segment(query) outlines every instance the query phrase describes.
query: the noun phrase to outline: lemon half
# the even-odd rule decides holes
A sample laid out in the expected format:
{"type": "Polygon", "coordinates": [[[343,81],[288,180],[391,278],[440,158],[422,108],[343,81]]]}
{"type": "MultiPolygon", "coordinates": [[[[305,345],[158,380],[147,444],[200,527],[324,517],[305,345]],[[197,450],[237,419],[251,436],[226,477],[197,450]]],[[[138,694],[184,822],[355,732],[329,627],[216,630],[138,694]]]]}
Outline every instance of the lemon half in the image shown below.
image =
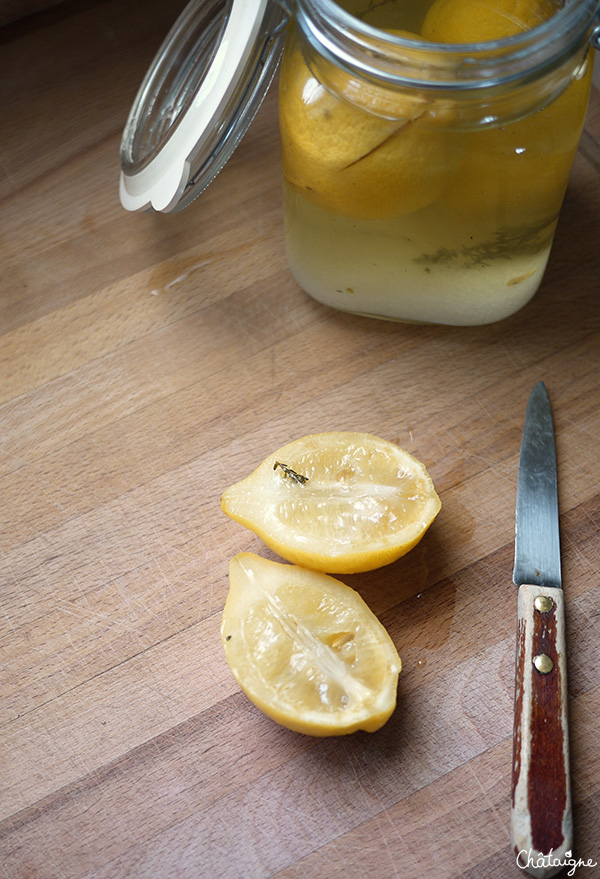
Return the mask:
{"type": "Polygon", "coordinates": [[[373,733],[385,723],[394,710],[401,662],[394,645],[385,629],[355,590],[325,574],[267,560],[251,553],[240,553],[230,562],[230,589],[222,617],[221,636],[228,665],[243,691],[258,708],[278,723],[297,732],[318,736],[343,735],[362,729],[373,733]]]}
{"type": "Polygon", "coordinates": [[[285,559],[306,567],[330,573],[353,573],[375,569],[398,559],[418,543],[438,513],[441,503],[424,465],[397,445],[370,434],[353,432],[330,432],[310,435],[289,443],[272,454],[249,476],[226,490],[221,499],[222,510],[230,517],[259,535],[268,546],[285,559]]]}

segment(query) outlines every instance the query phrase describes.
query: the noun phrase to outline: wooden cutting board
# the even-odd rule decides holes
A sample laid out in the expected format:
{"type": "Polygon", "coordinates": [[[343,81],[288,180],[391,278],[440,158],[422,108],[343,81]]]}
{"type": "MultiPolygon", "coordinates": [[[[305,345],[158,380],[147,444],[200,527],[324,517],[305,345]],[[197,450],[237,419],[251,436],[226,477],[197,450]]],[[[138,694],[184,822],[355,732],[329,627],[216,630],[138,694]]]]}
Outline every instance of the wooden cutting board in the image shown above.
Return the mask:
{"type": "MultiPolygon", "coordinates": [[[[568,613],[571,733],[577,858],[600,863],[600,709],[599,450],[600,362],[600,96],[595,93],[544,285],[530,306],[502,324],[472,329],[397,325],[333,313],[304,296],[288,273],[283,245],[275,89],[233,159],[201,199],[176,216],[126,214],[117,200],[120,133],[141,78],[182,3],[68,2],[0,30],[0,199],[0,756],[0,873],[4,879],[133,879],[399,877],[403,879],[507,879],[521,875],[509,847],[509,810],[516,591],[511,582],[517,461],[526,400],[535,382],[545,380],[553,403],[558,439],[564,580],[568,613]],[[342,578],[358,589],[389,630],[404,661],[397,711],[381,732],[320,741],[291,733],[263,717],[238,690],[223,657],[218,634],[231,556],[246,549],[272,557],[259,540],[219,512],[219,494],[281,444],[306,433],[333,429],[365,430],[397,442],[426,462],[443,501],[442,512],[422,543],[401,562],[367,575],[342,578]]],[[[581,866],[579,879],[599,877],[600,866],[581,866]]]]}

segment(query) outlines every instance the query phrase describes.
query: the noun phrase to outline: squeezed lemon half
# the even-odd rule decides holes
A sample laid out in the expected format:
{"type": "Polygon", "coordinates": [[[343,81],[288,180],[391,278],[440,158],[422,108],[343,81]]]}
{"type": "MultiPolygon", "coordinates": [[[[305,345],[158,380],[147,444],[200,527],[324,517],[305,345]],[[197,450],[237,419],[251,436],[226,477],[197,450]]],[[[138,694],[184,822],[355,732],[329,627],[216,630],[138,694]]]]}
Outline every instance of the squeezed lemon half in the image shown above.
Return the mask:
{"type": "Polygon", "coordinates": [[[355,573],[375,569],[398,559],[419,542],[439,511],[441,503],[424,465],[397,445],[370,434],[353,432],[331,432],[310,435],[291,442],[270,455],[250,476],[227,489],[220,500],[223,511],[261,537],[264,542],[284,559],[309,568],[330,573],[355,573]]]}
{"type": "Polygon", "coordinates": [[[229,572],[230,588],[222,617],[221,636],[228,665],[243,691],[260,710],[284,727],[309,735],[324,736],[348,734],[357,730],[376,731],[388,720],[396,705],[397,683],[402,663],[389,634],[356,591],[330,576],[291,565],[270,561],[251,553],[240,553],[232,559],[229,572]]]}

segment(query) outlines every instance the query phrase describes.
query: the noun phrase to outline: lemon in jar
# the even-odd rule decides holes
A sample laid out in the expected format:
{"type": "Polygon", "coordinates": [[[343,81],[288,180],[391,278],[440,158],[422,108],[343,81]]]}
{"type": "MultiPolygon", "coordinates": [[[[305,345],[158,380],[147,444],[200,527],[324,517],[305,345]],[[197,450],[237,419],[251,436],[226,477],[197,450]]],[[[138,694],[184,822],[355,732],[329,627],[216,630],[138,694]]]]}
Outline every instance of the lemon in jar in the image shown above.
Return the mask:
{"type": "MultiPolygon", "coordinates": [[[[421,94],[401,95],[374,88],[370,90],[364,82],[355,82],[350,74],[330,68],[328,88],[310,71],[297,44],[285,52],[281,73],[279,108],[283,174],[290,185],[310,202],[338,215],[359,219],[387,219],[408,215],[430,204],[446,186],[456,158],[454,139],[435,121],[440,109],[421,94]]],[[[408,37],[415,35],[397,32],[408,37]]],[[[442,104],[442,117],[446,107],[442,104]]]]}
{"type": "Polygon", "coordinates": [[[585,66],[564,92],[548,106],[525,118],[496,128],[469,133],[461,163],[451,184],[445,192],[442,200],[456,215],[484,221],[488,218],[505,228],[551,223],[556,220],[563,200],[585,117],[593,66],[587,62],[585,66]]]}
{"type": "MultiPolygon", "coordinates": [[[[526,227],[542,229],[555,221],[561,206],[585,116],[592,72],[591,56],[573,71],[572,81],[562,93],[545,105],[543,100],[537,112],[504,124],[465,133],[461,162],[440,202],[458,218],[495,226],[513,234],[526,227]]],[[[561,5],[549,0],[437,0],[428,11],[423,27],[423,34],[427,39],[456,44],[501,39],[521,33],[540,25],[556,13],[561,5]]]]}
{"type": "Polygon", "coordinates": [[[551,0],[436,0],[427,13],[422,30],[422,37],[433,42],[452,44],[474,43],[502,39],[532,29],[550,18],[559,9],[559,4],[551,0]]]}

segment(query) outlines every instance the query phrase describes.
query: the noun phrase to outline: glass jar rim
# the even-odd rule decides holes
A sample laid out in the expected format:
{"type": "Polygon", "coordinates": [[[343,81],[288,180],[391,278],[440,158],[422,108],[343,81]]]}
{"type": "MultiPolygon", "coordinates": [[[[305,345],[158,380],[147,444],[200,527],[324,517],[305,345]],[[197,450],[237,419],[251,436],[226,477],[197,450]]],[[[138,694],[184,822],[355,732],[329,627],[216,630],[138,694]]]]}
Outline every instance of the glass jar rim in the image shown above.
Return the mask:
{"type": "Polygon", "coordinates": [[[458,92],[501,87],[531,81],[557,67],[576,54],[595,37],[599,39],[600,19],[600,0],[570,0],[549,19],[532,29],[502,39],[469,43],[432,43],[417,36],[413,38],[392,33],[367,24],[342,8],[333,0],[295,0],[294,15],[298,27],[313,49],[332,63],[351,73],[395,87],[429,89],[458,92]]]}

